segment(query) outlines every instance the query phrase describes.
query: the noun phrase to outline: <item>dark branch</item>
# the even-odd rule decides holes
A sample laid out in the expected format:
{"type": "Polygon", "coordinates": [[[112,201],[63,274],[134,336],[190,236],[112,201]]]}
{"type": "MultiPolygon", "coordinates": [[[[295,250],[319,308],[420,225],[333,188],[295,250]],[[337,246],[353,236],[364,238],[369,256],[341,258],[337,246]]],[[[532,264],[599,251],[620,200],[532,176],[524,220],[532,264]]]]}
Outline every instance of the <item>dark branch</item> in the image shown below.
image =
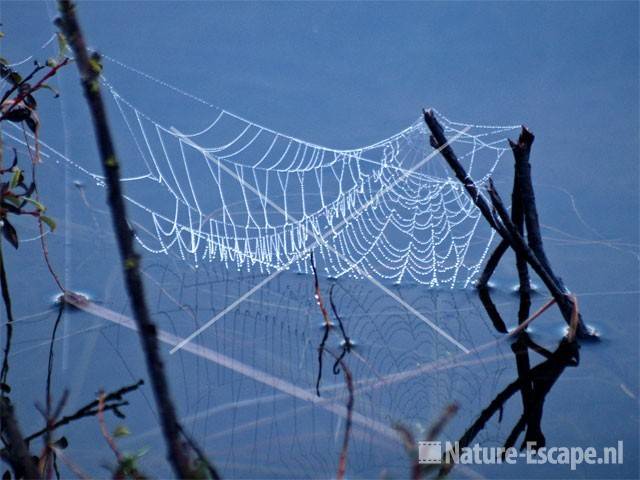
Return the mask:
{"type": "Polygon", "coordinates": [[[101,69],[99,54],[89,55],[81,29],[76,16],[75,6],[68,0],[60,0],[59,4],[61,15],[58,24],[64,33],[74,53],[87,103],[91,114],[108,192],[108,201],[112,214],[112,219],[121,257],[127,289],[140,338],[155,399],[158,406],[161,425],[168,451],[168,458],[176,475],[184,479],[193,476],[188,453],[180,439],[181,428],[172,399],[161,356],[155,323],[151,319],[145,297],[144,288],[139,269],[140,258],[134,247],[134,236],[127,219],[127,213],[121,185],[119,164],[107,118],[107,114],[100,90],[99,76],[101,69]]]}
{"type": "MultiPolygon", "coordinates": [[[[489,192],[492,202],[492,207],[480,193],[474,181],[469,177],[457,158],[452,148],[448,144],[442,128],[432,111],[424,110],[424,117],[425,121],[432,133],[431,143],[434,148],[439,148],[443,145],[447,145],[439,151],[462,183],[478,208],[487,221],[509,245],[517,255],[521,255],[541,279],[558,304],[566,322],[570,325],[573,308],[573,303],[564,290],[557,282],[555,277],[549,273],[524,240],[511,220],[508,213],[495,189],[490,185],[489,192]],[[494,208],[497,215],[494,215],[494,208]]],[[[578,336],[585,338],[593,336],[579,318],[578,331],[578,336]]]]}

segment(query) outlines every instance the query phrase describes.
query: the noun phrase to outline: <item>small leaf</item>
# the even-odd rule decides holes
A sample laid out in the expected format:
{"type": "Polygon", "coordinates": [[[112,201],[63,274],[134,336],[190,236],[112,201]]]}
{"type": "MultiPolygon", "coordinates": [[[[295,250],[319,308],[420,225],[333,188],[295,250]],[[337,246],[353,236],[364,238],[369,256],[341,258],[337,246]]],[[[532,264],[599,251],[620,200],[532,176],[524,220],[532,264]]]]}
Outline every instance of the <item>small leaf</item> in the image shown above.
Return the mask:
{"type": "Polygon", "coordinates": [[[18,167],[13,170],[13,174],[9,185],[9,189],[12,190],[14,189],[20,184],[23,177],[22,172],[18,167]]]}
{"type": "Polygon", "coordinates": [[[30,111],[30,115],[25,119],[25,121],[30,130],[35,134],[37,131],[39,125],[39,121],[37,116],[34,111],[30,111]]]}
{"type": "Polygon", "coordinates": [[[13,70],[8,66],[8,62],[3,56],[0,62],[0,77],[4,78],[8,77],[13,70]]]}
{"type": "Polygon", "coordinates": [[[69,444],[67,438],[63,436],[54,442],[53,443],[54,446],[62,450],[66,449],[67,448],[69,444]]]}
{"type": "Polygon", "coordinates": [[[2,227],[2,231],[4,236],[9,243],[17,250],[19,245],[18,237],[17,233],[14,227],[5,219],[2,227]]]}
{"type": "Polygon", "coordinates": [[[31,94],[27,94],[24,99],[23,102],[24,100],[25,105],[31,109],[35,109],[37,107],[37,103],[35,99],[31,94]]]}
{"type": "Polygon", "coordinates": [[[19,85],[22,81],[22,78],[20,74],[14,71],[11,71],[8,76],[13,85],[15,86],[19,85]]]}
{"type": "Polygon", "coordinates": [[[52,232],[55,231],[56,227],[56,222],[51,218],[45,215],[41,214],[39,218],[43,222],[49,227],[52,232]]]}
{"type": "Polygon", "coordinates": [[[120,425],[114,430],[113,435],[115,438],[119,438],[129,436],[131,433],[127,426],[123,425],[120,425]]]}
{"type": "Polygon", "coordinates": [[[47,67],[51,68],[55,68],[56,67],[58,63],[56,59],[52,58],[48,58],[45,63],[47,67]]]}
{"type": "Polygon", "coordinates": [[[4,393],[11,393],[11,388],[8,384],[4,383],[0,383],[0,390],[4,393]]]}
{"type": "Polygon", "coordinates": [[[43,212],[46,210],[46,207],[41,203],[33,198],[25,197],[24,200],[29,203],[30,203],[35,206],[38,211],[43,212]]]}

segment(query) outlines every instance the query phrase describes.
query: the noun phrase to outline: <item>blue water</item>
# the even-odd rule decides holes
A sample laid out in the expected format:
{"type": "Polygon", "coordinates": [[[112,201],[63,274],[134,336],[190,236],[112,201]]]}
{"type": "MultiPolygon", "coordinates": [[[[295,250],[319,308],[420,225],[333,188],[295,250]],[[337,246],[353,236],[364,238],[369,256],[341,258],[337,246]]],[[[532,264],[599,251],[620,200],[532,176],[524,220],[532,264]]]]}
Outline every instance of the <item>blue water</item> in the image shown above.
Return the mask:
{"type": "MultiPolygon", "coordinates": [[[[471,466],[472,470],[453,469],[453,478],[480,475],[492,478],[638,478],[639,250],[638,187],[638,5],[634,3],[357,3],[251,3],[85,2],[77,7],[91,45],[113,58],[270,128],[319,144],[344,148],[371,143],[401,130],[417,118],[422,107],[431,106],[459,121],[482,124],[526,124],[536,135],[532,159],[535,186],[546,249],[554,267],[578,298],[585,321],[601,331],[602,342],[582,345],[578,367],[566,367],[545,399],[541,426],[548,445],[608,447],[624,441],[623,465],[579,466],[574,473],[566,465],[471,466]]],[[[314,393],[322,318],[314,301],[312,277],[286,272],[198,337],[207,355],[169,354],[170,345],[163,346],[173,394],[185,426],[205,450],[225,478],[325,478],[335,476],[344,426],[344,418],[326,408],[343,406],[347,399],[341,375],[334,376],[326,359],[323,380],[325,404],[309,400],[302,392],[314,393]],[[250,372],[223,366],[217,352],[251,367],[250,372]]],[[[446,405],[456,401],[461,409],[440,435],[442,440],[458,439],[491,402],[517,375],[514,356],[507,342],[464,356],[430,327],[365,280],[338,279],[335,302],[356,349],[345,358],[356,382],[374,382],[375,388],[363,386],[355,391],[355,411],[360,415],[352,434],[346,473],[351,478],[408,477],[409,458],[389,429],[400,422],[421,438],[446,405]]],[[[47,237],[53,263],[68,288],[86,293],[96,304],[130,317],[103,189],[66,162],[45,161],[39,171],[41,194],[59,228],[47,237]]],[[[49,340],[56,315],[56,289],[43,264],[33,222],[18,223],[23,242],[16,253],[4,247],[17,319],[10,380],[23,431],[31,432],[43,424],[34,404],[43,401],[49,340]]],[[[66,414],[93,398],[100,388],[109,390],[147,376],[137,338],[127,327],[87,313],[66,311],[56,340],[53,385],[56,399],[69,388],[66,414]]],[[[167,256],[144,253],[143,262],[149,304],[161,330],[185,337],[265,277],[258,272],[238,272],[213,261],[195,269],[175,252],[167,256]]],[[[500,338],[473,290],[433,290],[409,283],[391,290],[471,350],[500,338]]],[[[63,93],[58,100],[43,92],[39,97],[44,139],[70,159],[97,172],[99,168],[87,114],[72,65],[51,82],[63,93]]],[[[3,32],[2,55],[16,62],[33,54],[42,60],[54,53],[55,42],[40,50],[52,33],[53,2],[3,2],[0,6],[3,32]]],[[[125,423],[133,435],[118,442],[125,452],[148,449],[139,466],[151,476],[170,476],[148,385],[129,397],[125,421],[106,415],[110,428],[125,423]]],[[[125,83],[127,98],[149,105],[166,118],[206,126],[211,114],[167,90],[151,89],[153,83],[105,61],[105,75],[125,83]]],[[[92,418],[60,431],[71,443],[65,454],[90,475],[105,477],[115,461],[92,418]]],[[[519,392],[506,403],[501,422],[495,414],[474,440],[484,445],[502,446],[523,411],[519,392]]],[[[493,298],[509,328],[515,326],[518,300],[511,291],[517,280],[509,255],[496,274],[493,298]]],[[[553,308],[532,324],[531,339],[551,352],[557,348],[566,326],[553,308]]],[[[495,177],[504,198],[509,197],[511,163],[507,155],[495,177]]],[[[122,157],[129,155],[126,131],[116,131],[122,157]]],[[[543,288],[534,298],[533,311],[548,300],[543,288]]],[[[341,336],[333,330],[328,345],[338,351],[341,336]]],[[[333,280],[320,276],[325,298],[333,280]]],[[[530,352],[532,366],[545,360],[530,352]]],[[[61,462],[64,477],[74,474],[61,462]]],[[[124,164],[125,172],[134,172],[137,166],[124,164]]]]}

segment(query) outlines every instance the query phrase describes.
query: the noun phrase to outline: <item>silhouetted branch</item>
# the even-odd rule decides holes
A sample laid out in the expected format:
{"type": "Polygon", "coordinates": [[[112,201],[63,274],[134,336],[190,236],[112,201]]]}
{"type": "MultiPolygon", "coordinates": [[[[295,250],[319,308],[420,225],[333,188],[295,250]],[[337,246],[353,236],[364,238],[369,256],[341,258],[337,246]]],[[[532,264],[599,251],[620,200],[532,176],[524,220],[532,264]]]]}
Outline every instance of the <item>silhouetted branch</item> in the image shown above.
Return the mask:
{"type": "Polygon", "coordinates": [[[171,398],[170,391],[159,349],[156,327],[150,317],[139,268],[140,258],[134,248],[134,236],[127,220],[127,213],[120,180],[119,164],[110,130],[108,124],[106,111],[100,90],[99,76],[101,71],[100,56],[95,53],[90,57],[76,16],[75,7],[70,0],[59,0],[61,16],[58,23],[74,52],[84,92],[91,115],[108,192],[108,201],[112,214],[112,219],[121,257],[127,289],[145,357],[155,399],[158,406],[161,426],[168,449],[168,458],[176,475],[182,478],[190,478],[193,474],[189,460],[189,456],[180,440],[181,427],[171,398]]]}
{"type": "MultiPolygon", "coordinates": [[[[54,347],[56,334],[62,317],[65,305],[64,303],[60,303],[57,316],[53,328],[49,347],[49,351],[46,382],[45,387],[45,405],[44,416],[48,427],[50,426],[59,413],[53,414],[52,409],[52,395],[51,395],[54,353],[54,347]]],[[[51,429],[46,429],[44,442],[45,444],[42,462],[44,463],[45,478],[50,478],[50,469],[53,465],[57,472],[55,457],[55,453],[51,448],[51,429]],[[50,462],[50,455],[52,459],[50,462]]],[[[64,403],[61,400],[60,409],[64,403]]]]}
{"type": "MultiPolygon", "coordinates": [[[[492,204],[500,219],[501,223],[497,223],[497,230],[504,238],[508,238],[513,249],[524,256],[529,264],[538,275],[548,289],[558,305],[567,324],[570,325],[572,320],[573,302],[571,298],[556,281],[555,277],[544,267],[536,255],[518,232],[509,217],[507,210],[491,180],[489,180],[489,185],[487,190],[491,198],[492,204]]],[[[578,320],[577,335],[581,338],[593,338],[594,335],[588,330],[579,316],[578,320]]]]}
{"type": "MultiPolygon", "coordinates": [[[[568,325],[571,321],[572,302],[564,290],[557,282],[555,276],[551,275],[519,233],[491,182],[488,190],[492,203],[492,207],[480,193],[474,181],[470,178],[451,147],[448,143],[443,130],[432,111],[424,110],[424,119],[432,134],[430,138],[431,145],[435,148],[441,148],[440,153],[463,185],[486,220],[510,246],[516,254],[522,256],[541,279],[556,301],[568,325]],[[493,210],[497,211],[498,217],[494,215],[493,210]]],[[[593,336],[580,319],[577,330],[579,336],[585,338],[592,338],[593,336]]]]}
{"type": "Polygon", "coordinates": [[[500,242],[489,257],[481,274],[476,284],[478,289],[486,288],[490,279],[504,254],[509,248],[509,242],[501,238],[500,242]]]}
{"type": "MultiPolygon", "coordinates": [[[[28,443],[48,432],[51,432],[63,426],[83,418],[97,416],[99,409],[99,400],[97,399],[88,403],[77,410],[73,414],[65,416],[26,437],[25,440],[28,443]]],[[[136,390],[145,383],[141,380],[133,384],[125,386],[115,391],[109,393],[104,396],[104,404],[103,411],[112,410],[117,416],[124,417],[120,411],[119,408],[128,404],[128,402],[122,400],[125,395],[136,390]]],[[[59,414],[54,414],[53,417],[56,418],[59,414]]]]}
{"type": "Polygon", "coordinates": [[[508,330],[500,314],[492,300],[488,288],[484,287],[478,289],[480,299],[492,322],[495,329],[500,333],[508,333],[508,330]]]}
{"type": "MultiPolygon", "coordinates": [[[[530,378],[533,383],[534,398],[532,400],[536,405],[534,425],[539,426],[542,413],[542,407],[547,394],[567,366],[576,366],[579,360],[577,344],[569,342],[565,337],[560,343],[550,358],[530,370],[530,378]]],[[[464,433],[457,442],[460,449],[468,446],[491,418],[502,409],[504,405],[522,386],[526,379],[518,378],[499,393],[481,413],[476,420],[464,433]]],[[[451,463],[446,463],[441,467],[439,476],[446,475],[455,465],[451,463]]],[[[509,436],[509,441],[515,443],[514,435],[517,439],[516,431],[521,432],[517,424],[509,436]]],[[[445,454],[442,459],[447,459],[445,454]]]]}
{"type": "MultiPolygon", "coordinates": [[[[526,182],[527,173],[531,170],[526,170],[525,165],[529,165],[528,160],[533,139],[533,135],[528,136],[524,133],[531,133],[523,127],[523,130],[518,144],[510,143],[514,156],[514,176],[512,192],[511,220],[516,227],[520,235],[524,235],[525,213],[525,205],[527,200],[523,195],[524,190],[522,185],[526,182]]],[[[482,289],[487,286],[489,280],[503,255],[509,247],[509,242],[503,238],[488,260],[482,273],[477,283],[478,288],[482,289]]],[[[527,268],[526,261],[520,254],[516,254],[516,264],[519,277],[520,290],[529,290],[530,286],[527,268]]]]}
{"type": "MultiPolygon", "coordinates": [[[[11,347],[13,332],[13,326],[14,320],[12,310],[12,305],[8,282],[4,262],[3,249],[2,244],[3,240],[0,238],[0,287],[7,317],[6,328],[6,334],[2,366],[0,373],[0,396],[4,396],[8,387],[9,357],[11,347]]],[[[1,142],[0,144],[0,148],[2,148],[1,142]]]]}

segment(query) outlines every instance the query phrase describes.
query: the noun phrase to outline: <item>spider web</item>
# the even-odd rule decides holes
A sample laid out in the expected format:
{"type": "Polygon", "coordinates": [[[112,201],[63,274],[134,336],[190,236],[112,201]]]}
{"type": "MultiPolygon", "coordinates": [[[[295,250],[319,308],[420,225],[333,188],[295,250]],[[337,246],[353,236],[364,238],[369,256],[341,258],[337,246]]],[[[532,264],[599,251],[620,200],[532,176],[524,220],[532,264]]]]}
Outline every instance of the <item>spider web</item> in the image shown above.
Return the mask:
{"type": "MultiPolygon", "coordinates": [[[[504,382],[511,351],[505,346],[451,360],[451,344],[365,282],[358,281],[357,264],[370,274],[406,285],[396,291],[404,300],[472,349],[497,337],[472,292],[425,291],[411,281],[434,286],[465,286],[471,281],[491,240],[475,209],[436,156],[411,172],[433,152],[421,119],[395,135],[366,147],[346,150],[328,149],[258,126],[167,85],[151,82],[182,98],[175,102],[186,110],[204,106],[211,123],[193,126],[173,108],[146,114],[121,95],[114,85],[127,82],[104,79],[111,97],[111,118],[118,137],[125,184],[139,241],[145,246],[144,274],[153,317],[164,336],[185,337],[239,297],[268,270],[307,271],[309,246],[331,231],[314,252],[326,274],[340,279],[321,279],[325,296],[331,282],[336,284],[336,304],[356,348],[346,359],[357,386],[348,467],[350,476],[406,476],[410,463],[391,426],[405,424],[419,439],[449,401],[460,401],[464,408],[443,434],[450,439],[466,428],[504,382]],[[372,202],[389,184],[394,186],[372,202]]],[[[277,478],[334,476],[343,432],[347,393],[343,380],[326,369],[319,399],[313,389],[318,368],[317,349],[322,333],[311,280],[286,272],[212,326],[167,365],[182,421],[226,477],[277,478]]],[[[91,152],[76,148],[71,155],[42,142],[43,176],[60,179],[56,161],[80,171],[96,185],[42,183],[44,188],[64,191],[66,240],[59,235],[48,236],[55,259],[63,241],[73,245],[65,278],[84,284],[98,304],[124,316],[131,316],[110,232],[109,213],[103,210],[102,178],[91,152]]],[[[82,313],[65,319],[64,348],[79,360],[56,370],[58,395],[71,383],[75,398],[88,398],[108,382],[145,377],[144,362],[135,336],[120,325],[82,313]]],[[[438,114],[450,138],[462,133],[452,145],[479,184],[494,172],[507,146],[504,139],[514,127],[477,126],[453,122],[438,114]]],[[[129,451],[148,445],[152,452],[142,460],[146,472],[163,472],[163,446],[151,404],[147,411],[141,398],[136,398],[126,423],[135,434],[120,442],[129,451]]],[[[98,431],[73,431],[71,455],[90,467],[101,453],[83,451],[82,445],[103,445],[98,431]]],[[[50,319],[45,318],[40,329],[26,329],[34,348],[48,344],[50,319]]],[[[505,434],[496,420],[477,438],[498,444],[505,434]]],[[[24,145],[21,132],[8,125],[4,132],[9,143],[24,145]]],[[[26,254],[40,255],[36,242],[25,242],[26,254]]],[[[328,348],[339,350],[338,337],[331,335],[328,348]]],[[[518,412],[506,412],[506,425],[518,412]]]]}
{"type": "MultiPolygon", "coordinates": [[[[183,112],[204,105],[211,123],[191,130],[175,126],[185,115],[158,122],[127,99],[109,79],[103,78],[119,128],[128,135],[127,148],[121,149],[124,164],[134,165],[135,174],[125,178],[127,198],[133,207],[137,241],[149,252],[166,255],[174,249],[182,259],[196,266],[204,262],[221,262],[228,268],[265,272],[291,270],[309,273],[308,255],[313,251],[321,272],[330,278],[371,276],[391,282],[415,282],[433,287],[466,287],[473,281],[488,251],[494,233],[482,225],[479,212],[458,181],[449,174],[428,141],[426,126],[420,118],[398,133],[367,146],[343,150],[324,147],[265,128],[106,56],[110,67],[135,74],[135,79],[162,88],[164,98],[171,93],[180,97],[183,112]]],[[[517,127],[472,125],[454,122],[437,114],[467,170],[482,187],[508,148],[505,137],[517,127]]],[[[102,176],[44,144],[43,150],[76,166],[102,185],[102,176]]]]}

